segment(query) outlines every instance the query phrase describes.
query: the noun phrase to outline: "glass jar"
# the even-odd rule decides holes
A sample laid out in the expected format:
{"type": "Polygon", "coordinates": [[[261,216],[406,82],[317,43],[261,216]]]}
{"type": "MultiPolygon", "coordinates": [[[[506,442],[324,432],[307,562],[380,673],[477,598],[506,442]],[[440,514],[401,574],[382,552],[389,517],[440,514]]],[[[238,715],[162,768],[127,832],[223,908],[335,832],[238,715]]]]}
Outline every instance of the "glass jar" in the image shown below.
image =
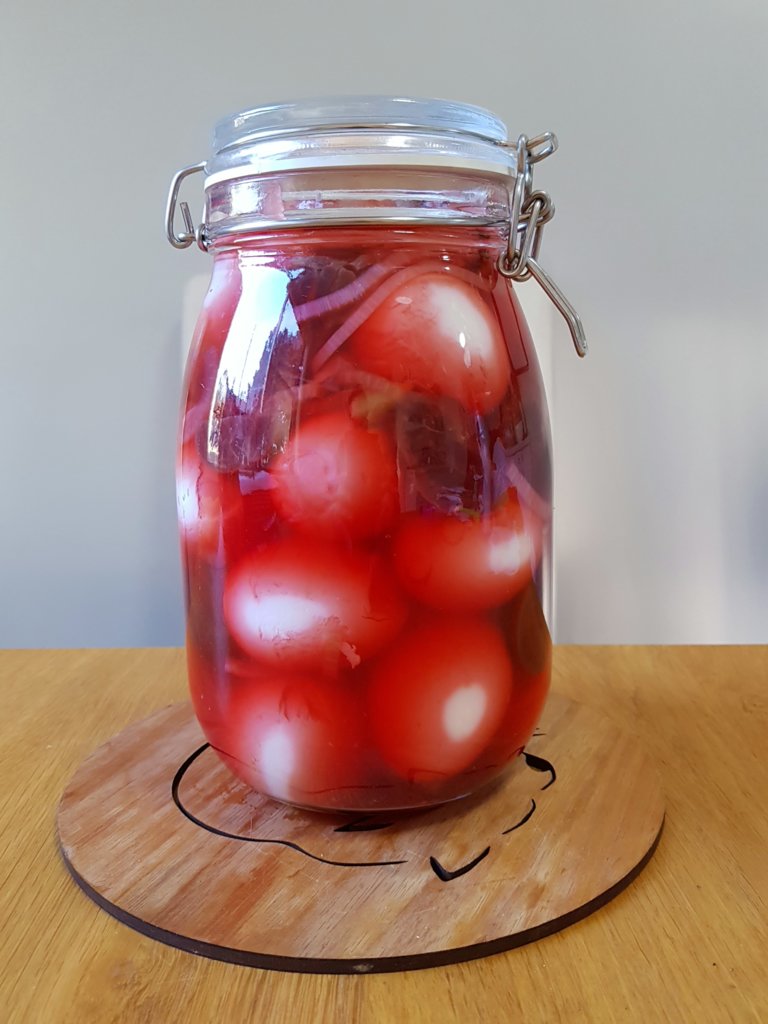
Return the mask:
{"type": "Polygon", "coordinates": [[[552,213],[548,197],[531,189],[531,164],[555,147],[553,136],[507,145],[505,125],[480,108],[430,101],[379,97],[282,104],[241,113],[217,125],[212,159],[179,172],[172,185],[167,214],[168,239],[179,248],[196,241],[213,256],[212,276],[188,358],[177,471],[177,494],[186,590],[188,672],[194,711],[211,746],[236,776],[268,797],[310,809],[365,812],[430,806],[470,794],[498,777],[519,754],[538,722],[550,680],[551,470],[548,412],[536,353],[509,279],[536,276],[566,314],[570,309],[536,262],[541,227],[552,213]],[[204,215],[197,231],[183,202],[184,232],[173,225],[180,184],[197,169],[206,171],[204,215]]]}

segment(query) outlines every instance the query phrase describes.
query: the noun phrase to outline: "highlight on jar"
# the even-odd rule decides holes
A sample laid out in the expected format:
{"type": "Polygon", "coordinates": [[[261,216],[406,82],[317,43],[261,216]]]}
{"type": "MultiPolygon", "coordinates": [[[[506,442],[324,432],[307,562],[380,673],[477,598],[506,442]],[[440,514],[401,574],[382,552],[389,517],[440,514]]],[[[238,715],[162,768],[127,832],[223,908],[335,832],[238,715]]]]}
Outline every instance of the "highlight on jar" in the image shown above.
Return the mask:
{"type": "Polygon", "coordinates": [[[512,295],[494,268],[494,250],[454,251],[443,262],[396,259],[380,231],[368,246],[310,246],[303,240],[282,239],[279,252],[222,256],[213,277],[226,285],[212,291],[202,315],[190,369],[178,478],[178,505],[187,578],[189,671],[193,703],[207,738],[235,775],[266,795],[311,808],[382,809],[427,805],[461,796],[497,775],[520,751],[536,725],[548,688],[551,644],[536,580],[550,523],[549,465],[539,389],[520,386],[528,369],[515,373],[502,327],[517,320],[512,295]],[[270,307],[277,312],[257,337],[253,329],[270,307]],[[539,465],[530,457],[538,431],[539,465]]]}

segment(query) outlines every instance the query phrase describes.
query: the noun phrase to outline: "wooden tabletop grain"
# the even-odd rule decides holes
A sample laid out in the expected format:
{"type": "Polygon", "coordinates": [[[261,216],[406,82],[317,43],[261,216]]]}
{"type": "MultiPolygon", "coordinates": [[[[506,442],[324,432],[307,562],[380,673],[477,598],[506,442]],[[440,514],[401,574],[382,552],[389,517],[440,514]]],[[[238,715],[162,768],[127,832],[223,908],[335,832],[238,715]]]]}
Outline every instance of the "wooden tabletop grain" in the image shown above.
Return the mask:
{"type": "Polygon", "coordinates": [[[667,822],[659,849],[647,868],[627,890],[593,916],[551,937],[503,955],[444,968],[368,977],[283,974],[223,964],[166,947],[122,925],[92,904],[70,879],[59,858],[54,835],[55,805],[70,775],[90,751],[132,721],[185,696],[184,655],[175,649],[0,652],[3,701],[0,754],[4,798],[0,806],[0,1018],[13,1024],[173,1022],[396,1024],[536,1022],[766,1022],[768,1011],[768,647],[561,647],[556,650],[554,687],[562,693],[597,707],[640,737],[657,760],[667,795],[667,822]]]}

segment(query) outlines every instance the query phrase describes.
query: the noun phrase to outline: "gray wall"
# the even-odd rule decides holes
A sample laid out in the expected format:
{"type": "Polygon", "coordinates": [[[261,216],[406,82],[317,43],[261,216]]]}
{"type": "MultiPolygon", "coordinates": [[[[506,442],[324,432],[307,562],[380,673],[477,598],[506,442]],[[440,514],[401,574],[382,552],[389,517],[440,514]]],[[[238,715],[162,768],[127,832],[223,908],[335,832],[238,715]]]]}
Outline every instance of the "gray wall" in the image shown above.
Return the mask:
{"type": "Polygon", "coordinates": [[[5,2],[0,70],[2,125],[2,460],[0,644],[7,646],[143,645],[180,643],[182,624],[172,476],[179,379],[180,324],[184,287],[208,262],[198,251],[174,252],[163,239],[160,216],[171,171],[205,156],[210,126],[221,114],[259,102],[325,92],[400,92],[462,99],[492,107],[518,132],[558,131],[562,151],[539,171],[559,207],[542,259],[577,303],[589,328],[592,355],[578,364],[559,325],[551,321],[558,508],[558,639],[583,641],[768,640],[768,502],[765,200],[768,8],[762,0],[517,3],[390,0],[385,4],[299,0],[294,3],[39,2],[5,2]]]}

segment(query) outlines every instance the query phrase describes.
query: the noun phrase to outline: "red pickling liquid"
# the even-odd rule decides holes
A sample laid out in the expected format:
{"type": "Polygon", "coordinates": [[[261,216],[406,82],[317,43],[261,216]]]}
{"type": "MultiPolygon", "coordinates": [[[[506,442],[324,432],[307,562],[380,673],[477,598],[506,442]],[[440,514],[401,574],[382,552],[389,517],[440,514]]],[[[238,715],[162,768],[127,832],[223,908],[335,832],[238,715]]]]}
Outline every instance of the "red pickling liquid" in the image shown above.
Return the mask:
{"type": "Polygon", "coordinates": [[[375,228],[274,233],[219,252],[189,358],[177,480],[187,604],[189,678],[193,705],[208,741],[237,777],[268,796],[308,808],[365,811],[427,806],[466,795],[494,779],[516,757],[535,729],[550,683],[551,641],[541,606],[551,539],[551,477],[548,421],[540,373],[527,329],[509,286],[495,269],[500,240],[492,231],[375,228]]]}

